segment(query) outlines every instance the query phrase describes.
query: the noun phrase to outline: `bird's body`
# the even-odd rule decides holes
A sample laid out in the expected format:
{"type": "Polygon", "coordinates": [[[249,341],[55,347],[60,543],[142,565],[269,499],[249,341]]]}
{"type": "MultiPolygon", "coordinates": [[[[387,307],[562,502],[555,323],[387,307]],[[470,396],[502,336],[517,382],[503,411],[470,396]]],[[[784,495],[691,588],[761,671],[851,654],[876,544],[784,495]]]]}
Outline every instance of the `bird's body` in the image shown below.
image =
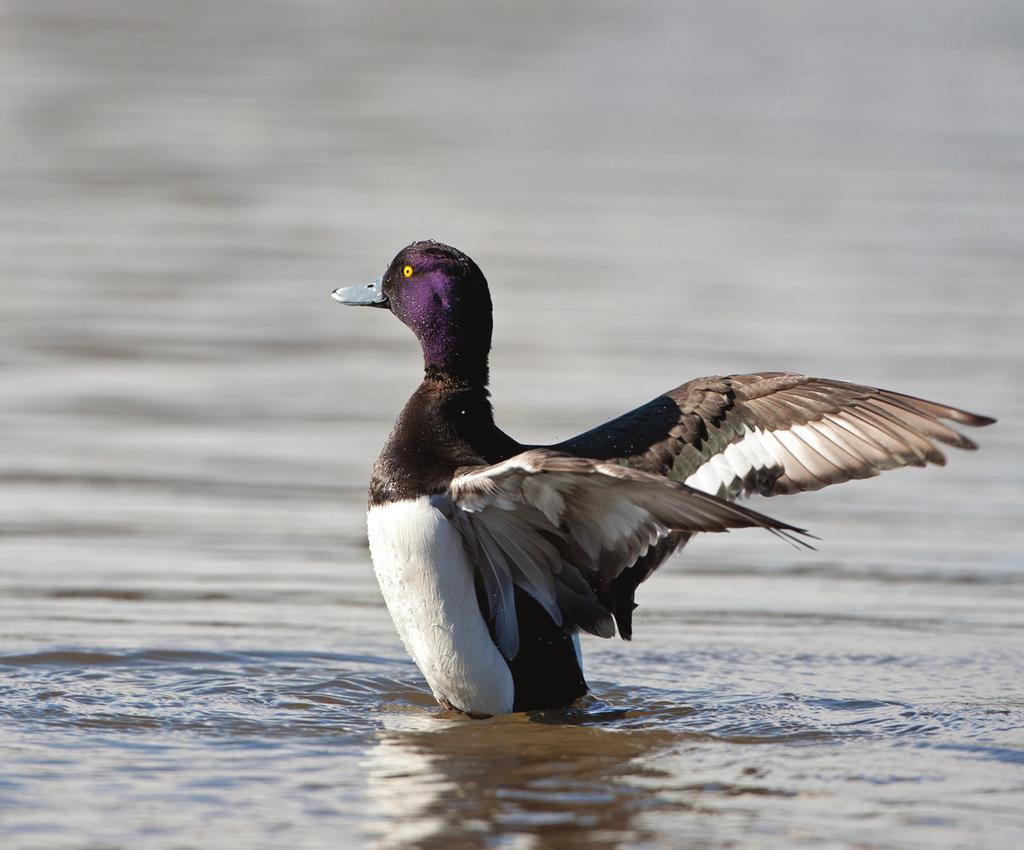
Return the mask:
{"type": "Polygon", "coordinates": [[[586,692],[577,632],[631,638],[634,589],[695,532],[754,526],[794,539],[803,531],[735,504],[735,497],[757,493],[771,495],[814,489],[900,466],[945,462],[935,441],[970,449],[975,445],[939,420],[982,426],[993,420],[950,407],[875,388],[784,373],[702,378],[685,384],[608,423],[552,447],[522,446],[494,425],[487,389],[492,307],[484,276],[468,256],[440,243],[419,242],[402,250],[379,282],[334,292],[339,302],[387,307],[417,334],[424,351],[425,378],[405,406],[373,470],[369,494],[368,531],[375,572],[400,637],[440,704],[475,716],[565,706],[586,692]]]}

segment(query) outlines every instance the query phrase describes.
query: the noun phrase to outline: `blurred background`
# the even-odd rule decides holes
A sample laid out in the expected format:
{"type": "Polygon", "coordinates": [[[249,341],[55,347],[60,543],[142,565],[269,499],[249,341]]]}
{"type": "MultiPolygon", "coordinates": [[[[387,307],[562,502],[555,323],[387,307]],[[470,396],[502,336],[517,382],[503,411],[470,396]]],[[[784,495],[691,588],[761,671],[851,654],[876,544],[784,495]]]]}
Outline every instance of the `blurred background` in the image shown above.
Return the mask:
{"type": "Polygon", "coordinates": [[[1011,847],[1024,840],[1024,588],[1022,327],[1024,310],[1024,6],[1011,0],[878,3],[468,2],[0,0],[0,832],[5,848],[336,846],[553,847],[1011,847]],[[594,700],[570,716],[468,723],[440,715],[394,634],[370,570],[363,522],[368,471],[399,409],[420,378],[416,340],[386,313],[339,309],[329,290],[376,277],[406,242],[441,239],[471,254],[489,278],[496,312],[492,388],[498,424],[525,443],[564,439],[698,375],[783,368],[889,387],[999,417],[1000,425],[974,435],[983,451],[950,457],[950,466],[754,505],[821,535],[817,553],[800,553],[752,532],[698,540],[640,591],[636,641],[584,641],[594,700]]]}

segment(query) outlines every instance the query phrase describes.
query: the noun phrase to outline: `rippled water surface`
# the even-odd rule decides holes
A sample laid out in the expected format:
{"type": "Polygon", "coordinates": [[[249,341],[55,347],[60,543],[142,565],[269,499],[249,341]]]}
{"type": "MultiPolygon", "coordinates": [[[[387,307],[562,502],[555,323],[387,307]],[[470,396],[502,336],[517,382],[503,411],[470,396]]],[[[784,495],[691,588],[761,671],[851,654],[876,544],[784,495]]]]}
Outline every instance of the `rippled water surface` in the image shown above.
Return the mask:
{"type": "Polygon", "coordinates": [[[472,4],[2,0],[0,10],[0,846],[18,848],[675,847],[1012,848],[1024,846],[1024,527],[1023,517],[1024,13],[1018,2],[707,4],[528,3],[485,11],[472,4]],[[891,387],[998,416],[1001,424],[976,434],[983,451],[951,455],[948,465],[757,505],[821,536],[816,552],[799,551],[756,531],[698,539],[641,589],[634,642],[584,640],[592,696],[572,710],[471,722],[438,710],[395,637],[370,571],[363,523],[367,472],[400,406],[417,381],[418,353],[409,333],[383,313],[340,310],[326,295],[336,285],[375,277],[402,243],[431,235],[466,249],[489,274],[496,310],[493,393],[499,423],[523,441],[560,440],[696,375],[782,367],[891,387]]]}

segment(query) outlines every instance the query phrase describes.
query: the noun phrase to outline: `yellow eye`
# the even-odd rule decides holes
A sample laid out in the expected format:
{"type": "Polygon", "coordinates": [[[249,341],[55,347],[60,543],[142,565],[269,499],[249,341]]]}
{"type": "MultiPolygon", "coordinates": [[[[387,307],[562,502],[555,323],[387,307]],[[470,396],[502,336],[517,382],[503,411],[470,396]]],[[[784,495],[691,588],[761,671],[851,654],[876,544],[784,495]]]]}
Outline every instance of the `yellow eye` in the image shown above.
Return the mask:
{"type": "Polygon", "coordinates": [[[403,269],[403,277],[407,278],[411,277],[413,273],[413,269],[410,265],[406,265],[403,269]]]}

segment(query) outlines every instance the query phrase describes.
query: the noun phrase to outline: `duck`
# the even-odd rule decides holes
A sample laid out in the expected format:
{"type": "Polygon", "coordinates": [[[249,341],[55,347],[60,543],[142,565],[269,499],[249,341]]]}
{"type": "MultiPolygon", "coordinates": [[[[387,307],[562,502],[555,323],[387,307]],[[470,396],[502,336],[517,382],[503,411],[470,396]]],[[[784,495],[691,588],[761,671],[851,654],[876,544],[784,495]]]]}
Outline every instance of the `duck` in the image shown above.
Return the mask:
{"type": "Polygon", "coordinates": [[[973,451],[977,445],[947,423],[976,427],[992,424],[993,418],[889,390],[783,371],[693,379],[606,423],[553,445],[522,445],[495,425],[488,387],[493,320],[489,286],[479,266],[463,251],[426,239],[402,248],[379,279],[332,291],[335,302],[387,311],[413,331],[423,351],[423,379],[401,411],[372,469],[368,491],[367,534],[374,573],[400,639],[441,707],[475,717],[569,707],[587,693],[579,634],[632,639],[636,589],[695,534],[758,527],[800,545],[809,545],[807,531],[741,505],[737,499],[810,491],[905,466],[944,465],[940,444],[973,451]]]}

